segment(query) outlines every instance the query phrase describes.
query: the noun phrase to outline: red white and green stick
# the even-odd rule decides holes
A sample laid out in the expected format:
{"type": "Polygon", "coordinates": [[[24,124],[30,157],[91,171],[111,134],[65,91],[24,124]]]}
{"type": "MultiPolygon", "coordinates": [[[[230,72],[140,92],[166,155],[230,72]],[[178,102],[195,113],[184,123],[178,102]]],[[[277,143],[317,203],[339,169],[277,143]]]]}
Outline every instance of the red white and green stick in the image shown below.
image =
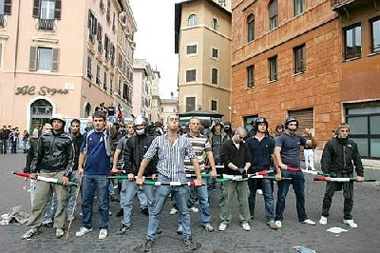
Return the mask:
{"type": "MultiPolygon", "coordinates": [[[[327,177],[319,176],[314,178],[314,181],[318,181],[323,182],[321,181],[334,182],[351,182],[349,181],[359,182],[357,178],[333,178],[327,177]]],[[[364,178],[364,181],[362,182],[374,182],[378,181],[376,179],[364,178]]]]}
{"type": "MultiPolygon", "coordinates": [[[[49,178],[41,176],[38,175],[37,178],[38,181],[63,185],[62,182],[62,180],[60,179],[49,178]]],[[[12,171],[12,174],[22,177],[28,178],[32,178],[29,176],[31,175],[30,173],[26,173],[22,172],[12,171]]],[[[77,183],[72,182],[68,182],[68,185],[66,186],[77,186],[77,183]]]]}
{"type": "MultiPolygon", "coordinates": [[[[160,186],[181,186],[198,187],[195,184],[195,182],[189,182],[185,183],[177,182],[160,182],[148,180],[143,182],[145,185],[160,186]]],[[[203,186],[206,184],[202,183],[202,187],[203,186]]]]}

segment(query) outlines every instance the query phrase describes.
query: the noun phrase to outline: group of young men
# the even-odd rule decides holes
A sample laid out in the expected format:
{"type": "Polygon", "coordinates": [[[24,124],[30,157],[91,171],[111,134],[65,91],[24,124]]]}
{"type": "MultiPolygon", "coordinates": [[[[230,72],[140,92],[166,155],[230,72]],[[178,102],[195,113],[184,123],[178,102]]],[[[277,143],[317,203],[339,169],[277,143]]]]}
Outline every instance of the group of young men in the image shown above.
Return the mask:
{"type": "MultiPolygon", "coordinates": [[[[178,115],[174,114],[167,117],[167,133],[154,137],[147,133],[148,120],[140,115],[133,120],[134,135],[124,137],[120,139],[113,160],[112,173],[119,173],[121,167],[128,178],[122,181],[120,205],[123,211],[123,217],[118,234],[123,235],[130,229],[134,195],[142,188],[147,200],[149,218],[144,251],[151,251],[154,239],[161,231],[159,227],[161,213],[170,194],[175,200],[174,206],[179,213],[178,232],[183,235],[183,241],[188,249],[195,250],[196,246],[192,239],[189,210],[194,205],[193,196],[198,197],[201,223],[206,231],[211,232],[215,230],[211,223],[210,202],[211,192],[209,185],[221,177],[219,232],[227,229],[231,221],[230,204],[235,191],[238,197],[240,226],[247,231],[251,230],[250,221],[254,219],[256,190],[262,189],[265,205],[266,224],[272,229],[280,229],[284,218],[285,200],[291,183],[295,192],[298,221],[308,225],[315,225],[315,222],[308,218],[305,208],[304,177],[300,163],[300,146],[313,146],[315,141],[296,134],[299,122],[295,117],[288,117],[285,122],[285,132],[275,139],[268,134],[268,121],[264,118],[258,118],[255,122],[256,134],[246,140],[247,132],[244,127],[238,127],[231,136],[222,135],[221,124],[213,124],[211,137],[201,134],[201,121],[195,117],[189,120],[189,131],[185,134],[179,135],[180,128],[178,115]],[[274,180],[278,184],[277,202],[275,208],[273,194],[274,180]],[[261,178],[255,177],[259,175],[267,175],[261,178]],[[145,182],[155,180],[155,184],[145,182]]],[[[70,188],[66,187],[69,181],[82,181],[82,225],[76,236],[81,237],[93,230],[92,219],[92,204],[96,191],[99,204],[99,239],[104,239],[108,236],[109,214],[109,199],[108,190],[113,129],[112,125],[107,122],[104,112],[98,111],[93,114],[93,129],[85,134],[80,142],[72,142],[73,134],[69,135],[63,132],[65,121],[62,117],[56,116],[51,119],[53,130],[40,136],[30,167],[31,179],[37,179],[37,173],[46,177],[61,179],[63,186],[37,181],[32,209],[32,214],[28,224],[31,228],[21,237],[27,239],[40,232],[44,207],[53,191],[57,198],[58,205],[53,224],[58,238],[63,236],[67,214],[66,209],[70,188]]],[[[321,163],[323,172],[329,173],[331,177],[353,177],[354,163],[358,181],[363,181],[363,169],[356,144],[348,138],[349,128],[348,124],[341,124],[337,130],[337,136],[328,142],[324,149],[321,163]]],[[[323,202],[322,215],[319,224],[326,225],[333,193],[343,187],[345,200],[343,221],[351,227],[357,227],[352,218],[351,213],[353,205],[353,181],[345,183],[328,182],[323,202]]]]}

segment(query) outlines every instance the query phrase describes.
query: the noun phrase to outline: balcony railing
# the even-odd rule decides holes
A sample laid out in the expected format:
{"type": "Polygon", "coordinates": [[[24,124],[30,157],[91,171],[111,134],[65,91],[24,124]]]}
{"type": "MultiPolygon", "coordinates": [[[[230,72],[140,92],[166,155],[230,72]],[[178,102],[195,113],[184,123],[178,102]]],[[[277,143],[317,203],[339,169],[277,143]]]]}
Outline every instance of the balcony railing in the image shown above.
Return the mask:
{"type": "Polygon", "coordinates": [[[0,14],[0,27],[4,27],[5,25],[4,15],[2,14],[0,14]]]}
{"type": "Polygon", "coordinates": [[[51,31],[55,30],[55,19],[39,19],[38,22],[38,29],[43,30],[51,30],[51,31]]]}

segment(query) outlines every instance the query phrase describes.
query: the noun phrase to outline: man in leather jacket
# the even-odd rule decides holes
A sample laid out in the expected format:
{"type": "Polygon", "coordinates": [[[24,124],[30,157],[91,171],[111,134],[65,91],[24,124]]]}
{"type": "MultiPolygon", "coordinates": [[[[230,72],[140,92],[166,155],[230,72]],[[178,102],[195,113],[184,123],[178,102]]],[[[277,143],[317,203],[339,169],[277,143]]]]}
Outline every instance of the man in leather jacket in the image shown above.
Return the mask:
{"type": "MultiPolygon", "coordinates": [[[[153,139],[151,135],[147,132],[148,128],[148,122],[146,118],[142,116],[137,116],[132,123],[136,134],[130,138],[126,140],[125,146],[123,150],[124,165],[124,169],[128,175],[128,180],[124,180],[122,183],[121,200],[121,206],[124,210],[123,215],[122,225],[118,232],[119,236],[125,234],[131,225],[131,218],[133,206],[133,200],[138,190],[135,180],[135,176],[137,176],[140,164],[153,139]]],[[[144,185],[144,192],[146,196],[148,205],[148,212],[150,213],[154,203],[154,186],[144,185]]],[[[144,175],[150,177],[155,173],[155,166],[157,162],[157,158],[149,162],[149,163],[144,175]]],[[[117,172],[117,168],[113,168],[112,172],[117,172]]]]}
{"type": "MultiPolygon", "coordinates": [[[[329,174],[332,177],[337,177],[352,178],[354,169],[352,162],[354,163],[358,181],[363,181],[364,170],[358,150],[357,145],[354,141],[349,138],[349,124],[343,123],[338,126],[337,131],[338,135],[330,140],[326,145],[323,151],[321,162],[322,171],[329,174]]],[[[322,225],[326,225],[329,214],[329,210],[331,206],[332,198],[335,191],[343,190],[344,202],[344,214],[343,223],[346,224],[352,228],[357,228],[357,224],[353,220],[351,213],[353,206],[353,181],[348,182],[327,182],[322,209],[322,215],[319,223],[322,225]]]]}
{"type": "Polygon", "coordinates": [[[56,237],[59,238],[64,235],[64,230],[63,230],[66,219],[66,210],[68,194],[68,189],[67,185],[72,171],[74,155],[74,149],[72,140],[68,134],[64,133],[65,120],[62,115],[55,115],[50,120],[50,122],[53,127],[52,131],[44,134],[38,139],[38,147],[34,154],[32,163],[30,167],[31,175],[29,176],[33,179],[37,179],[37,173],[44,177],[58,179],[62,180],[63,185],[47,183],[48,182],[37,181],[32,209],[32,214],[27,226],[32,227],[22,235],[22,239],[27,239],[39,233],[42,223],[43,213],[46,205],[53,193],[57,196],[58,205],[54,220],[54,226],[56,229],[56,237]]]}

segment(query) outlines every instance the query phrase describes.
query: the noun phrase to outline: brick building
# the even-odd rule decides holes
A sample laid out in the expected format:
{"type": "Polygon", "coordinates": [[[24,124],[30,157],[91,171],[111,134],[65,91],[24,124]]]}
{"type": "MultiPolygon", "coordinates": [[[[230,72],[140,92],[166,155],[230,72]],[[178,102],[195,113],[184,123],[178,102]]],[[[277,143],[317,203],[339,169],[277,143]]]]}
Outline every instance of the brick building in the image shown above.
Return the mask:
{"type": "Polygon", "coordinates": [[[366,157],[380,158],[380,132],[373,127],[380,124],[380,86],[378,82],[380,75],[380,47],[380,13],[376,8],[376,1],[365,0],[361,1],[327,0],[294,0],[290,1],[266,0],[237,0],[232,3],[232,107],[234,111],[232,121],[234,126],[244,123],[249,129],[251,120],[258,116],[267,117],[272,131],[278,123],[283,123],[285,118],[291,115],[299,118],[301,129],[308,127],[313,128],[320,149],[331,136],[331,132],[341,121],[346,121],[352,125],[352,137],[358,142],[362,155],[366,157]]]}

